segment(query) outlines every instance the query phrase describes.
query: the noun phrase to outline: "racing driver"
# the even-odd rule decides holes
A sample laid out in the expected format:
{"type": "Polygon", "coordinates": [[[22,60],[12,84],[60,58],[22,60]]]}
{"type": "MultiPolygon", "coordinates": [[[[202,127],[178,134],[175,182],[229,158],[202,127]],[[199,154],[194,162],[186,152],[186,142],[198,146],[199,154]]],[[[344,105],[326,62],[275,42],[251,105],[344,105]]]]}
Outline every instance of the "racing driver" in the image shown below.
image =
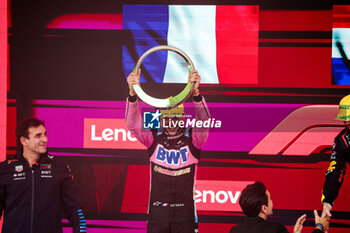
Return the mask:
{"type": "MultiPolygon", "coordinates": [[[[126,121],[128,128],[131,132],[140,142],[146,146],[150,161],[151,171],[151,180],[148,216],[147,233],[191,233],[198,232],[197,218],[194,199],[194,193],[197,165],[200,158],[201,148],[207,140],[209,128],[181,128],[178,124],[158,129],[143,129],[141,116],[135,91],[132,86],[134,84],[139,84],[140,72],[130,74],[127,79],[129,87],[129,96],[127,100],[126,113],[126,121]]],[[[200,95],[199,89],[200,77],[197,71],[192,71],[188,78],[189,82],[193,82],[193,100],[196,112],[196,120],[206,121],[210,118],[209,112],[204,97],[200,95]]],[[[162,116],[161,121],[166,124],[170,121],[177,122],[184,119],[184,109],[182,104],[172,109],[161,111],[162,116]]]]}
{"type": "Polygon", "coordinates": [[[343,182],[346,169],[346,163],[350,162],[350,103],[350,94],[342,98],[339,104],[339,113],[335,119],[343,121],[346,127],[335,137],[333,147],[332,153],[330,159],[330,164],[328,169],[326,173],[326,178],[323,189],[322,194],[322,200],[323,208],[322,217],[327,216],[331,217],[330,211],[333,205],[335,199],[337,198],[339,190],[343,182]]]}

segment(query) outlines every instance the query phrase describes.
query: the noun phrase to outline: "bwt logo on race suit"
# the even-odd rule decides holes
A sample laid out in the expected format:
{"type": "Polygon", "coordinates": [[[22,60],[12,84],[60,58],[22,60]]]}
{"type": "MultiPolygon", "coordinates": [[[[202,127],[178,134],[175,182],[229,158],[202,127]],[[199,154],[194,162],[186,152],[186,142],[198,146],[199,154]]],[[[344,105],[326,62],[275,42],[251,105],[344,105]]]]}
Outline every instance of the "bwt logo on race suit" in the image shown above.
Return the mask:
{"type": "Polygon", "coordinates": [[[159,129],[161,126],[161,117],[160,119],[161,114],[158,109],[156,112],[144,112],[143,123],[143,128],[146,129],[159,129]]]}
{"type": "Polygon", "coordinates": [[[182,163],[186,163],[188,159],[189,149],[187,146],[185,147],[180,148],[180,150],[170,150],[166,149],[161,145],[159,145],[156,152],[156,160],[163,162],[165,161],[167,164],[172,165],[180,165],[180,159],[182,163]]]}

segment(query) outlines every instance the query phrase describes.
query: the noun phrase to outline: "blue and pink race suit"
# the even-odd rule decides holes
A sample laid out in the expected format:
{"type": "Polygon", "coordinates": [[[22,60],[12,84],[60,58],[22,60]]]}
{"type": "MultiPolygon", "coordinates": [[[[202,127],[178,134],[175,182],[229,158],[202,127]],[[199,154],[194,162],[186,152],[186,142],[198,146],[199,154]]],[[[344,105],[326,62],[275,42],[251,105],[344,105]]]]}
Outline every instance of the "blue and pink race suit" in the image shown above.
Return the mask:
{"type": "MultiPolygon", "coordinates": [[[[194,199],[194,192],[197,167],[200,156],[201,148],[207,140],[209,128],[187,128],[181,129],[177,135],[173,136],[168,135],[164,129],[153,130],[143,129],[143,122],[139,110],[138,102],[135,97],[129,97],[127,101],[126,120],[127,125],[132,134],[143,144],[147,147],[148,155],[150,159],[150,168],[151,176],[147,231],[152,233],[159,232],[165,233],[170,232],[178,232],[189,233],[198,232],[197,218],[194,199]]],[[[209,112],[204,98],[200,95],[193,98],[196,112],[196,120],[204,121],[210,118],[209,112]]]]}

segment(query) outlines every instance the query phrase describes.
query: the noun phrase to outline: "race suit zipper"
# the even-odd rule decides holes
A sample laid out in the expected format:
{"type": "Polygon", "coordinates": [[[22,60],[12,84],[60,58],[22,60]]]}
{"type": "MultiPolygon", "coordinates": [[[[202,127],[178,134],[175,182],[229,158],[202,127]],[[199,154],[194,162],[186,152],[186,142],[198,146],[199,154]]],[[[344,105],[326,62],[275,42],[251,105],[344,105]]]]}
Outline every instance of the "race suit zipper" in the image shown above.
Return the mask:
{"type": "Polygon", "coordinates": [[[34,170],[32,168],[32,193],[31,208],[31,231],[29,232],[33,233],[33,222],[34,206],[34,176],[35,178],[34,174],[34,170]]]}

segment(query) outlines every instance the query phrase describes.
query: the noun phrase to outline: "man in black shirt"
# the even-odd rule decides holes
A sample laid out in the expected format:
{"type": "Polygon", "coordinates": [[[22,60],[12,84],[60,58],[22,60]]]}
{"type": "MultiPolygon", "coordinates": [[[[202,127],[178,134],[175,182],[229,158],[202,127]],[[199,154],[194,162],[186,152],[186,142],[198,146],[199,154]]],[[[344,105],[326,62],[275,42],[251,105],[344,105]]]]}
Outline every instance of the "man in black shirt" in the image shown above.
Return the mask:
{"type": "Polygon", "coordinates": [[[73,225],[73,233],[86,232],[86,225],[84,215],[82,211],[78,197],[78,193],[73,181],[73,177],[68,166],[59,161],[53,156],[47,154],[47,139],[46,130],[43,122],[35,118],[29,118],[20,122],[17,127],[16,132],[18,147],[18,153],[12,158],[0,163],[0,218],[4,211],[4,217],[2,233],[62,233],[61,204],[68,220],[73,225]]]}
{"type": "MultiPolygon", "coordinates": [[[[243,211],[246,216],[243,222],[231,228],[230,233],[288,233],[288,232],[284,225],[276,223],[268,222],[267,218],[273,214],[273,204],[270,193],[262,182],[256,182],[247,186],[242,192],[239,201],[239,203],[243,211]]],[[[314,210],[316,227],[312,233],[321,233],[328,229],[329,221],[328,223],[329,218],[327,217],[320,218],[316,210],[314,210]]],[[[306,214],[299,217],[295,224],[293,233],[301,233],[304,223],[306,219],[306,214]]]]}

